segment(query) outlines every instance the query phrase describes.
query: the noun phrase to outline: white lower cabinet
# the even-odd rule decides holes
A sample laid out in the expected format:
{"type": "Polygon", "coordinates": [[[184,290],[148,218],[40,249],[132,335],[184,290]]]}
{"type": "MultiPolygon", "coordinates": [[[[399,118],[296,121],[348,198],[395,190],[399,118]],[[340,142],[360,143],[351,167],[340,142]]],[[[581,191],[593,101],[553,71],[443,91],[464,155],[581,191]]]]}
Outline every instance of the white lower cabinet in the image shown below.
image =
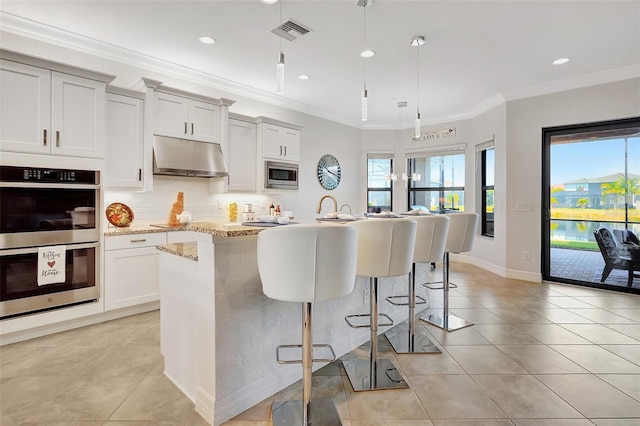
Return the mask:
{"type": "Polygon", "coordinates": [[[162,245],[167,243],[167,232],[136,234],[105,237],[105,291],[104,298],[106,311],[152,302],[159,300],[159,253],[155,245],[162,245]]]}

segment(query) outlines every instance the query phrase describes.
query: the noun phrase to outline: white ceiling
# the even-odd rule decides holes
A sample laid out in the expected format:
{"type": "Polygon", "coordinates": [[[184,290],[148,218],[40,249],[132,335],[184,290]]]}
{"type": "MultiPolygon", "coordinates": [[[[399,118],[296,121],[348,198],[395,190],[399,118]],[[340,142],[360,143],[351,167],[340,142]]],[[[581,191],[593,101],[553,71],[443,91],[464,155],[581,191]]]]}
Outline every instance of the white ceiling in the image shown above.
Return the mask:
{"type": "Polygon", "coordinates": [[[640,1],[477,1],[424,1],[376,0],[366,8],[367,46],[377,52],[375,57],[364,60],[358,55],[363,48],[363,9],[353,0],[321,1],[285,0],[282,4],[283,20],[292,19],[313,30],[295,41],[281,41],[286,58],[286,87],[284,96],[275,95],[275,65],[280,39],[269,31],[280,23],[280,5],[264,5],[257,0],[209,1],[19,1],[1,0],[0,5],[3,31],[19,33],[25,24],[50,38],[65,38],[65,32],[53,31],[50,27],[64,30],[87,38],[83,43],[92,49],[144,54],[142,61],[154,58],[206,73],[222,86],[241,88],[243,93],[316,115],[363,128],[395,128],[398,124],[397,101],[408,101],[410,117],[415,113],[417,59],[416,48],[410,46],[411,37],[424,35],[428,42],[420,48],[420,110],[425,123],[467,117],[502,99],[511,99],[587,85],[640,76],[640,1]],[[360,93],[362,89],[364,61],[369,99],[369,121],[360,122],[360,93]],[[218,42],[208,47],[197,40],[200,35],[210,35],[218,42]],[[560,57],[572,58],[567,65],[555,66],[550,63],[560,57]],[[299,81],[296,76],[303,73],[310,75],[310,81],[299,81]],[[40,26],[15,17],[44,24],[40,26]]]}

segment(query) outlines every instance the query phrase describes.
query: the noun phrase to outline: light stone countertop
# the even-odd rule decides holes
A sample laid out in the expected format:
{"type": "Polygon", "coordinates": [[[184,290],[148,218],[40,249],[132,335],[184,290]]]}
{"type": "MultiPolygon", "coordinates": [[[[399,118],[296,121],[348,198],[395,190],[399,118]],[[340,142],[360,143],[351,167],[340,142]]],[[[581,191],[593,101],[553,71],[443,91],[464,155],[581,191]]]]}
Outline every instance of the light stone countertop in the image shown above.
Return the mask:
{"type": "Polygon", "coordinates": [[[198,261],[198,255],[197,242],[186,242],[184,243],[174,243],[163,245],[155,246],[158,250],[196,261],[198,261]]]}
{"type": "Polygon", "coordinates": [[[122,228],[109,227],[104,233],[105,236],[125,235],[151,233],[181,231],[190,231],[203,233],[212,235],[216,237],[239,237],[256,235],[262,230],[267,227],[250,227],[244,226],[239,223],[229,226],[225,224],[217,222],[193,222],[184,226],[160,228],[149,225],[139,225],[122,228]]]}

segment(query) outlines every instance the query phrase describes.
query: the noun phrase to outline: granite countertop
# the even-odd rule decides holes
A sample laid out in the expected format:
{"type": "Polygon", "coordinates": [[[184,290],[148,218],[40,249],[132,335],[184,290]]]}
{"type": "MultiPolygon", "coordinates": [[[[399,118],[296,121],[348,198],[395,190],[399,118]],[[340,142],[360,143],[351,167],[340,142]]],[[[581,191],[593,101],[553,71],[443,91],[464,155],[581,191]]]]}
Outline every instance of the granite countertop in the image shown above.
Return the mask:
{"type": "Polygon", "coordinates": [[[138,225],[122,228],[109,227],[104,233],[105,236],[125,235],[151,233],[181,231],[190,231],[208,234],[218,237],[238,237],[256,235],[267,227],[250,227],[244,226],[239,223],[235,224],[225,224],[217,222],[193,222],[187,225],[175,227],[159,227],[148,225],[138,225]]]}
{"type": "Polygon", "coordinates": [[[197,242],[186,242],[184,243],[174,243],[163,245],[155,246],[158,250],[196,261],[198,261],[198,257],[197,242]]]}

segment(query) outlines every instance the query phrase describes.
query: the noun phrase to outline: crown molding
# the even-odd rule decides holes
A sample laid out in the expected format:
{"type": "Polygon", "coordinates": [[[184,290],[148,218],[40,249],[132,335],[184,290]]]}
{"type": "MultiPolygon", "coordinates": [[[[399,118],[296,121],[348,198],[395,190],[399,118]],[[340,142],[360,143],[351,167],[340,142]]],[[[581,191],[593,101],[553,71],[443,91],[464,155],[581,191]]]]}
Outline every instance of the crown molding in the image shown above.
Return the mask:
{"type": "Polygon", "coordinates": [[[560,80],[552,81],[541,84],[514,89],[506,92],[504,97],[506,101],[510,101],[572,90],[636,78],[640,78],[640,65],[634,65],[626,67],[585,75],[560,80]]]}
{"type": "Polygon", "coordinates": [[[279,95],[229,80],[171,62],[137,52],[64,30],[52,27],[5,12],[0,10],[0,30],[5,32],[72,50],[159,73],[165,75],[212,87],[221,90],[273,105],[293,110],[354,127],[360,127],[360,123],[355,123],[330,111],[314,107],[304,103],[285,98],[279,95]]]}
{"type": "MultiPolygon", "coordinates": [[[[52,27],[5,12],[0,10],[0,30],[9,33],[128,65],[210,87],[236,95],[314,116],[363,130],[394,130],[396,127],[367,125],[358,120],[349,120],[333,112],[286,98],[282,96],[164,60],[64,30],[52,27]]],[[[640,65],[633,65],[628,67],[513,89],[503,93],[498,93],[475,105],[466,110],[450,114],[423,116],[423,125],[430,125],[470,119],[490,110],[503,103],[510,101],[636,78],[640,78],[640,65]]]]}

